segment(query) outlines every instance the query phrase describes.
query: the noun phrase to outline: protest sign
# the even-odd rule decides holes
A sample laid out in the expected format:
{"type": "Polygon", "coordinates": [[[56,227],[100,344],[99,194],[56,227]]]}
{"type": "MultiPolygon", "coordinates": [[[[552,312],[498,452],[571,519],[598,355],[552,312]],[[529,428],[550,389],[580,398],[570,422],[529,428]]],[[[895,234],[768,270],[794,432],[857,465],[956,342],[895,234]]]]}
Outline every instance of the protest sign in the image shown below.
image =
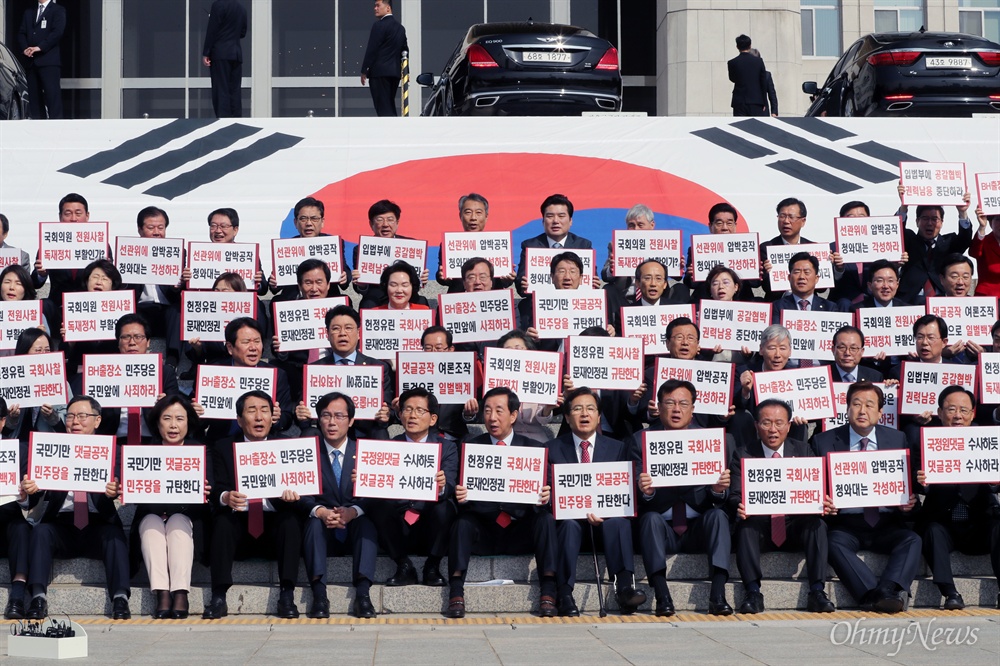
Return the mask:
{"type": "Polygon", "coordinates": [[[700,346],[705,349],[713,349],[718,346],[724,350],[741,351],[745,346],[755,351],[759,348],[761,336],[764,329],[771,325],[772,315],[772,305],[768,303],[756,303],[736,301],[730,302],[702,299],[699,304],[700,346]]]}
{"type": "Polygon", "coordinates": [[[0,496],[10,496],[19,495],[21,478],[20,463],[20,440],[13,440],[0,440],[0,496]]]}
{"type": "Polygon", "coordinates": [[[486,347],[484,351],[484,380],[483,393],[499,386],[505,386],[517,394],[521,402],[548,405],[556,405],[562,384],[562,355],[556,352],[511,349],[495,347],[486,347]]]}
{"type": "Polygon", "coordinates": [[[272,367],[223,366],[203,364],[198,366],[194,400],[204,407],[203,419],[233,419],[237,418],[236,403],[239,397],[252,390],[260,390],[274,398],[276,392],[277,376],[277,369],[272,367]]]}
{"type": "Polygon", "coordinates": [[[257,298],[255,293],[248,292],[185,291],[181,291],[181,340],[186,341],[198,339],[202,342],[225,342],[225,328],[234,318],[245,317],[256,319],[257,313],[257,298]]]}
{"type": "Polygon", "coordinates": [[[278,337],[280,353],[296,351],[330,348],[325,320],[328,311],[339,305],[349,305],[349,301],[345,295],[325,298],[285,301],[272,301],[274,333],[278,337]]]}
{"type": "Polygon", "coordinates": [[[613,270],[614,277],[623,277],[634,278],[637,267],[646,260],[657,260],[667,268],[666,276],[677,277],[681,276],[680,266],[682,257],[682,232],[678,229],[666,230],[614,230],[612,250],[614,259],[613,270]]]}
{"type": "Polygon", "coordinates": [[[233,443],[237,491],[252,499],[279,498],[285,490],[293,490],[301,496],[319,495],[322,491],[320,469],[317,451],[318,441],[316,437],[266,440],[257,442],[243,441],[233,443]]]}
{"type": "Polygon", "coordinates": [[[176,286],[181,282],[183,269],[184,253],[184,239],[177,238],[117,237],[116,241],[115,260],[124,284],[176,286]]]}
{"type": "Polygon", "coordinates": [[[211,289],[218,276],[227,272],[238,274],[243,278],[247,291],[251,292],[255,290],[255,277],[259,268],[258,243],[219,243],[190,241],[188,248],[188,267],[190,271],[190,278],[187,285],[188,289],[211,289]]]}
{"type": "Polygon", "coordinates": [[[632,463],[625,461],[600,463],[558,464],[552,466],[552,500],[555,520],[586,519],[589,513],[601,518],[632,517],[636,515],[633,481],[632,463]]]}
{"type": "Polygon", "coordinates": [[[945,297],[937,296],[929,296],[926,300],[927,314],[936,315],[944,319],[948,327],[948,344],[955,344],[959,342],[973,342],[983,345],[992,345],[991,328],[998,318],[997,309],[997,297],[988,296],[945,297]]]}
{"type": "Polygon", "coordinates": [[[1000,429],[996,426],[972,426],[968,427],[925,427],[921,429],[922,458],[926,484],[958,484],[981,483],[996,485],[1000,482],[1000,429]]]}
{"type": "Polygon", "coordinates": [[[887,308],[861,308],[857,310],[857,323],[865,338],[864,357],[873,357],[883,352],[888,356],[905,356],[916,349],[913,332],[913,324],[927,312],[923,306],[904,306],[887,308]]]}
{"type": "Polygon", "coordinates": [[[468,501],[479,501],[536,505],[546,480],[546,451],[545,447],[507,446],[466,443],[463,448],[460,484],[468,489],[468,501]]]}
{"type": "Polygon", "coordinates": [[[977,173],[975,176],[976,190],[978,195],[979,207],[983,212],[987,216],[1000,214],[1000,173],[977,173]]]}
{"type": "Polygon", "coordinates": [[[162,392],[162,360],[160,354],[145,353],[147,354],[84,354],[83,359],[82,384],[83,393],[97,400],[103,408],[135,408],[152,407],[162,392]]]}
{"type": "Polygon", "coordinates": [[[687,381],[693,384],[697,392],[694,408],[694,413],[723,416],[728,416],[730,407],[733,403],[733,385],[735,372],[733,363],[679,359],[667,357],[658,357],[656,362],[655,379],[651,395],[656,396],[662,383],[670,379],[687,381]]]}
{"type": "Polygon", "coordinates": [[[440,405],[451,404],[463,405],[475,396],[475,352],[424,352],[399,352],[397,356],[397,396],[412,388],[420,387],[435,395],[440,405]]]}
{"type": "Polygon", "coordinates": [[[725,441],[726,436],[723,428],[695,429],[678,430],[646,430],[642,432],[643,446],[643,468],[651,477],[653,487],[668,487],[710,485],[716,484],[726,468],[728,454],[725,441]]]}
{"type": "Polygon", "coordinates": [[[297,286],[297,271],[299,264],[308,259],[317,259],[326,263],[330,270],[332,283],[339,283],[341,275],[345,270],[341,253],[341,240],[339,236],[320,236],[300,238],[272,239],[272,270],[278,287],[297,286]]]}
{"type": "Polygon", "coordinates": [[[315,404],[325,395],[332,392],[340,392],[351,398],[356,408],[355,419],[364,420],[373,419],[381,407],[384,399],[383,395],[384,365],[342,365],[308,364],[303,367],[303,401],[310,410],[312,417],[316,419],[315,404]]]}
{"type": "Polygon", "coordinates": [[[359,240],[358,263],[355,268],[359,273],[357,284],[379,284],[382,273],[385,268],[397,262],[401,261],[413,266],[419,276],[425,268],[427,249],[427,242],[422,240],[403,239],[398,237],[390,238],[367,236],[361,236],[359,240]]]}
{"type": "Polygon", "coordinates": [[[642,340],[631,338],[592,337],[571,336],[566,341],[567,368],[566,372],[576,387],[586,386],[596,390],[619,390],[634,391],[642,384],[644,371],[642,340]]]}
{"type": "Polygon", "coordinates": [[[854,322],[854,314],[848,313],[812,310],[808,311],[794,310],[781,310],[781,323],[791,333],[791,359],[806,359],[830,361],[834,360],[833,347],[833,338],[836,331],[845,326],[851,326],[854,322]]]}
{"type": "Polygon", "coordinates": [[[65,331],[64,342],[116,340],[115,330],[118,319],[125,314],[135,313],[135,292],[131,290],[70,292],[63,293],[63,324],[65,331]]]}
{"type": "Polygon", "coordinates": [[[493,267],[495,276],[505,276],[514,273],[511,233],[507,231],[500,232],[444,232],[441,247],[441,265],[445,279],[462,279],[462,267],[468,259],[479,258],[487,260],[493,267]]]}
{"type": "Polygon", "coordinates": [[[121,484],[123,504],[177,504],[200,505],[205,503],[206,467],[206,447],[195,445],[127,445],[122,447],[121,484]]]}
{"type": "Polygon", "coordinates": [[[936,205],[949,206],[964,205],[964,195],[967,189],[964,163],[920,162],[899,162],[901,182],[903,187],[902,206],[936,205]]]}
{"type": "Polygon", "coordinates": [[[354,492],[356,497],[433,502],[438,500],[438,489],[435,478],[440,468],[441,444],[437,442],[420,443],[400,441],[366,440],[361,438],[357,443],[354,492]]]}
{"type": "Polygon", "coordinates": [[[45,405],[65,405],[68,401],[67,392],[65,355],[62,351],[42,354],[0,357],[0,397],[4,398],[8,406],[19,405],[22,410],[45,405]]]}
{"type": "Polygon", "coordinates": [[[812,256],[816,257],[819,262],[819,279],[816,288],[820,290],[834,287],[833,267],[830,257],[831,251],[829,245],[816,243],[810,244],[803,243],[794,245],[770,245],[766,247],[767,258],[771,263],[769,278],[772,290],[778,292],[788,291],[791,287],[789,281],[789,262],[791,257],[801,252],[806,252],[812,256]]]}
{"type": "Polygon", "coordinates": [[[712,269],[717,265],[725,265],[734,271],[741,280],[756,280],[760,278],[760,262],[757,233],[741,233],[737,234],[696,234],[691,237],[691,252],[693,267],[693,281],[704,282],[712,269]]]}
{"type": "Polygon", "coordinates": [[[104,493],[107,485],[114,478],[115,442],[113,435],[89,435],[31,431],[30,436],[28,467],[27,475],[41,490],[104,493]]]}
{"type": "Polygon", "coordinates": [[[581,276],[580,290],[592,289],[594,285],[595,274],[596,252],[592,249],[558,248],[525,248],[525,274],[528,280],[527,293],[554,288],[551,272],[551,262],[554,257],[567,252],[571,252],[579,257],[583,265],[583,270],[581,276]]]}
{"type": "Polygon", "coordinates": [[[811,420],[835,417],[835,409],[830,366],[816,366],[809,368],[760,372],[754,373],[754,392],[758,404],[767,399],[776,399],[791,405],[793,409],[793,416],[811,420]]]}
{"type": "Polygon", "coordinates": [[[367,308],[360,311],[361,325],[361,353],[378,359],[394,361],[398,352],[422,351],[421,339],[423,331],[434,324],[434,310],[376,310],[367,308]]]}
{"type": "Polygon", "coordinates": [[[976,366],[967,366],[955,364],[941,364],[905,361],[901,362],[900,382],[900,415],[920,415],[926,412],[936,412],[938,405],[938,395],[948,386],[955,385],[973,388],[976,382],[976,366]]]}
{"type": "Polygon", "coordinates": [[[841,256],[845,265],[861,263],[871,263],[881,259],[896,262],[900,261],[905,250],[903,238],[903,227],[901,218],[897,216],[878,216],[874,217],[835,217],[835,234],[837,251],[841,256]]]}
{"type": "Polygon", "coordinates": [[[891,449],[887,450],[827,453],[831,496],[836,509],[902,506],[908,504],[910,492],[909,471],[909,451],[905,449],[891,449]]]}
{"type": "Polygon", "coordinates": [[[93,261],[106,258],[109,245],[108,222],[40,222],[39,227],[39,259],[45,271],[64,269],[84,269],[93,261]]]}
{"type": "Polygon", "coordinates": [[[666,328],[675,318],[686,317],[695,322],[695,306],[691,304],[677,304],[673,305],[637,306],[620,307],[621,323],[622,329],[621,336],[642,339],[644,347],[644,355],[650,356],[668,353],[666,332],[666,328]]]}
{"type": "Polygon", "coordinates": [[[0,301],[0,350],[14,350],[18,338],[25,329],[43,327],[43,313],[41,300],[22,300],[20,301],[0,301]]]}
{"type": "Polygon", "coordinates": [[[443,293],[438,297],[441,325],[451,332],[455,344],[485,341],[494,341],[507,332],[517,328],[514,310],[514,295],[512,289],[504,289],[478,292],[443,293]]]}
{"type": "Polygon", "coordinates": [[[540,339],[561,339],[571,335],[577,335],[584,330],[593,326],[607,327],[607,309],[606,292],[602,290],[559,290],[549,289],[536,292],[533,296],[533,322],[540,339]]]}
{"type": "Polygon", "coordinates": [[[822,514],[824,510],[825,481],[823,457],[751,458],[742,458],[742,502],[747,516],[776,515],[822,514]]]}
{"type": "Polygon", "coordinates": [[[982,404],[1000,404],[1000,352],[985,352],[980,354],[978,366],[980,382],[979,387],[979,399],[982,404]]]}

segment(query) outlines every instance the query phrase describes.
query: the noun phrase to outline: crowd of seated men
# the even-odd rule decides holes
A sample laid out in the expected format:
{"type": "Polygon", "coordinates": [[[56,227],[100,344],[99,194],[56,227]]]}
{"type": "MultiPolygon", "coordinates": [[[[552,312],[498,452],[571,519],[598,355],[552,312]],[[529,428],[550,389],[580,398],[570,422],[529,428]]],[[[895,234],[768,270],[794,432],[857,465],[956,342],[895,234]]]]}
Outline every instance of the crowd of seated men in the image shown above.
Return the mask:
{"type": "MultiPolygon", "coordinates": [[[[864,332],[845,325],[833,334],[832,380],[847,384],[846,424],[823,431],[782,400],[754,398],[759,374],[808,365],[793,356],[793,332],[775,323],[764,330],[757,348],[731,351],[701,347],[699,325],[686,316],[673,319],[663,333],[669,357],[736,365],[729,414],[709,417],[699,412],[696,386],[678,378],[656,383],[649,356],[645,380],[636,391],[593,390],[565,378],[556,407],[523,402],[508,388],[481,389],[465,405],[443,405],[423,387],[395,393],[394,364],[360,352],[361,309],[426,309],[429,273],[399,262],[384,269],[380,284],[358,284],[357,263],[334,276],[325,262],[307,259],[298,266],[296,287],[282,287],[259,271],[251,285],[224,273],[215,282],[216,291],[250,290],[278,301],[356,294],[353,303],[328,309],[324,320],[329,348],[316,352],[282,352],[265,307],[225,325],[225,342],[181,341],[179,301],[189,273],[174,287],[124,284],[109,254],[80,271],[13,264],[0,274],[2,300],[34,300],[47,283],[43,327],[24,330],[10,356],[65,351],[68,402],[25,408],[0,400],[2,438],[20,440],[21,491],[0,507],[0,541],[11,564],[6,618],[46,618],[54,559],[84,557],[103,560],[112,618],[128,619],[131,580],[144,566],[155,601],[154,618],[187,618],[193,562],[206,563],[211,574],[211,596],[202,617],[225,618],[234,560],[261,557],[277,560],[279,588],[276,616],[298,618],[294,594],[301,557],[311,591],[308,617],[329,618],[327,556],[351,556],[355,594],[351,612],[359,618],[375,617],[370,587],[420,584],[447,588],[445,616],[464,617],[466,576],[472,556],[534,554],[539,578],[538,613],[544,617],[580,615],[573,593],[579,552],[594,549],[603,553],[620,613],[633,614],[652,594],[656,616],[675,614],[665,559],[673,553],[704,553],[709,558],[709,614],[733,614],[726,596],[730,556],[734,551],[744,591],[738,614],[764,611],[760,555],[773,549],[805,553],[809,612],[836,610],[826,592],[828,564],[860,608],[891,614],[903,610],[924,559],[947,609],[963,609],[950,564],[951,553],[989,554],[994,575],[1000,578],[1000,506],[995,485],[929,484],[919,462],[922,429],[1000,425],[998,406],[979,404],[974,386],[949,386],[938,394],[937,409],[898,419],[897,429],[880,424],[887,401],[882,387],[898,385],[902,362],[976,365],[981,354],[1000,350],[1000,320],[991,327],[992,345],[949,340],[949,323],[930,313],[913,323],[914,348],[905,356],[867,355],[864,332]],[[100,494],[42,490],[28,471],[27,451],[33,432],[115,436],[117,444],[206,445],[208,466],[203,503],[138,505],[127,536],[118,503],[122,490],[117,473],[100,494]],[[767,517],[747,515],[741,491],[741,461],[750,458],[826,456],[830,452],[908,449],[912,494],[905,505],[850,509],[825,496],[823,514],[786,517],[778,530],[767,517]],[[502,504],[471,500],[458,475],[461,447],[465,443],[546,448],[549,464],[621,461],[633,464],[638,517],[556,521],[551,507],[551,471],[534,504],[502,504]],[[358,438],[440,443],[435,502],[355,497],[354,464],[358,438]],[[271,441],[298,435],[317,437],[322,492],[303,497],[292,489],[257,503],[237,490],[233,443],[271,441]],[[712,484],[658,488],[642,465],[644,432],[723,427],[728,465],[712,484]],[[85,353],[150,354],[153,338],[163,338],[162,392],[150,409],[106,408],[82,391],[80,364],[85,353]],[[248,391],[238,398],[231,419],[210,419],[183,387],[192,372],[178,373],[183,356],[196,365],[276,368],[274,392],[248,391]],[[134,289],[136,312],[118,319],[113,342],[64,343],[62,296],[65,292],[134,289]],[[359,419],[350,396],[332,391],[308,409],[302,396],[303,368],[309,364],[382,366],[385,376],[382,404],[373,418],[359,419]],[[864,549],[889,555],[884,570],[875,573],[857,554],[864,549]],[[386,581],[374,580],[378,553],[391,557],[397,568],[386,581]],[[648,577],[645,591],[633,575],[637,550],[648,577]],[[412,557],[425,557],[419,576],[412,557]]],[[[744,280],[722,264],[696,282],[690,255],[682,260],[679,281],[657,259],[639,263],[633,278],[614,277],[610,259],[601,272],[610,312],[607,325],[578,332],[595,336],[620,336],[619,309],[714,300],[771,302],[774,310],[848,311],[921,305],[931,296],[997,295],[1000,282],[1000,217],[978,214],[978,232],[968,218],[968,195],[953,233],[941,233],[946,210],[936,205],[916,208],[916,231],[905,227],[903,260],[848,264],[833,250],[834,286],[825,297],[818,294],[819,263],[809,252],[794,253],[788,263],[789,290],[771,289],[765,247],[805,243],[806,205],[791,197],[776,205],[778,236],[760,245],[761,280],[744,280]],[[973,290],[973,258],[980,279],[973,290]]],[[[448,328],[431,325],[420,338],[426,352],[473,351],[481,362],[486,346],[562,352],[562,343],[541,337],[532,319],[525,258],[527,248],[555,248],[549,271],[555,289],[580,289],[585,265],[575,250],[591,250],[592,242],[572,233],[573,202],[557,193],[540,204],[544,233],[524,241],[516,272],[499,276],[485,258],[465,261],[461,279],[436,278],[450,293],[514,287],[520,295],[518,327],[486,343],[456,345],[448,328]]],[[[303,239],[337,230],[320,201],[307,197],[294,206],[294,224],[303,239]]],[[[398,239],[401,209],[384,199],[368,210],[372,235],[398,239]]],[[[458,201],[462,229],[473,232],[486,230],[490,206],[483,196],[471,193],[458,201]]],[[[207,216],[211,243],[233,243],[240,228],[237,211],[222,207],[207,216]]],[[[150,206],[136,216],[139,236],[164,239],[170,223],[166,211],[150,206]]],[[[739,214],[729,203],[712,206],[707,222],[711,234],[735,233],[739,214]]],[[[88,221],[90,208],[83,197],[70,193],[58,204],[61,222],[88,221]]],[[[655,229],[655,214],[641,203],[628,211],[625,227],[634,230],[655,229]]],[[[848,202],[839,216],[870,216],[863,202],[848,202]]]]}

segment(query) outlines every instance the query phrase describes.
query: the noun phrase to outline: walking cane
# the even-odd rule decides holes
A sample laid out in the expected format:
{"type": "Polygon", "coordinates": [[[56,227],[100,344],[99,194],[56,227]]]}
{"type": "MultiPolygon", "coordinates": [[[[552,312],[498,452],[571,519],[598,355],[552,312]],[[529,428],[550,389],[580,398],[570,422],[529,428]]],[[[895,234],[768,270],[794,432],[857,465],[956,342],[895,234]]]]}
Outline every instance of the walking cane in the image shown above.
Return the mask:
{"type": "Polygon", "coordinates": [[[401,75],[402,87],[402,117],[409,117],[409,72],[408,51],[402,51],[402,71],[401,75]]]}
{"type": "Polygon", "coordinates": [[[598,559],[596,549],[596,542],[593,525],[588,522],[591,537],[593,556],[594,569],[597,582],[597,590],[599,601],[599,615],[602,619],[607,616],[604,599],[600,572],[598,563],[598,559]]]}

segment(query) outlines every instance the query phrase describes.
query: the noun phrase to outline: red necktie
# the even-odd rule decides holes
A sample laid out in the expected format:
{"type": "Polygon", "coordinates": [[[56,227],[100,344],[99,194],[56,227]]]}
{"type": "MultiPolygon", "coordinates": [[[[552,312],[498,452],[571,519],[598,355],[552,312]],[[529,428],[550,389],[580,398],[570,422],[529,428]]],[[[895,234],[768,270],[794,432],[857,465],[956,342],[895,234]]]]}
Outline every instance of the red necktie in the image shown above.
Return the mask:
{"type": "Polygon", "coordinates": [[[673,508],[672,521],[674,530],[678,536],[683,536],[687,530],[686,513],[686,503],[682,502],[677,502],[673,508]]]}
{"type": "Polygon", "coordinates": [[[308,353],[307,363],[310,364],[316,363],[320,357],[320,350],[316,349],[311,349],[308,353]]]}
{"type": "MultiPolygon", "coordinates": [[[[503,528],[507,527],[511,524],[512,520],[510,515],[505,511],[500,511],[496,519],[496,523],[503,528]]],[[[507,446],[506,442],[502,440],[498,440],[496,444],[498,446],[507,446]]]]}
{"type": "Polygon", "coordinates": [[[589,448],[591,444],[587,441],[581,441],[580,445],[581,449],[580,456],[580,463],[591,463],[591,458],[589,448]]]}
{"type": "Polygon", "coordinates": [[[87,527],[89,520],[89,510],[87,493],[81,492],[74,492],[74,525],[77,529],[82,530],[87,527]]]}
{"type": "Polygon", "coordinates": [[[137,407],[129,407],[127,410],[127,444],[132,445],[136,445],[141,444],[141,409],[137,407]]]}
{"type": "Polygon", "coordinates": [[[249,499],[248,518],[248,532],[255,539],[260,537],[264,530],[263,499],[249,499]]]}
{"type": "MultiPolygon", "coordinates": [[[[786,523],[784,514],[776,514],[771,516],[771,540],[775,546],[779,547],[786,541],[786,523]]],[[[781,458],[780,454],[776,452],[772,456],[772,458],[781,458]]]]}

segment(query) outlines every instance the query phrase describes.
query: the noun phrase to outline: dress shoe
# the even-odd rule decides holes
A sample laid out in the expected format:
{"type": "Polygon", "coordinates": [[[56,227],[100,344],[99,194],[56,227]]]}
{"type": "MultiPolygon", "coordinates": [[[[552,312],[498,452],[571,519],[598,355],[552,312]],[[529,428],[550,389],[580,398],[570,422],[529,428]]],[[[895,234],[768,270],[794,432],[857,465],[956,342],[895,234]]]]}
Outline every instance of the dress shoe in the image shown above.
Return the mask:
{"type": "Polygon", "coordinates": [[[618,604],[621,615],[630,615],[634,613],[641,604],[645,603],[646,599],[646,595],[630,586],[626,586],[616,592],[616,600],[618,604]]]}
{"type": "Polygon", "coordinates": [[[539,616],[547,618],[556,617],[558,613],[558,609],[554,598],[546,595],[540,597],[539,610],[539,616]]]}
{"type": "Polygon", "coordinates": [[[902,611],[904,604],[902,599],[898,593],[881,590],[876,593],[873,606],[875,610],[882,613],[893,614],[902,611]]]}
{"type": "Polygon", "coordinates": [[[297,619],[300,615],[297,607],[292,599],[283,599],[279,598],[277,605],[276,614],[277,617],[283,619],[297,619]]]}
{"type": "Polygon", "coordinates": [[[444,614],[446,618],[459,619],[465,617],[465,606],[464,597],[451,597],[449,601],[447,608],[444,614]]]}
{"type": "Polygon", "coordinates": [[[111,618],[114,620],[126,620],[131,619],[131,614],[128,599],[121,597],[115,597],[112,602],[112,609],[111,618]]]}
{"type": "Polygon", "coordinates": [[[963,597],[958,592],[954,592],[947,595],[943,607],[946,610],[959,610],[964,609],[965,605],[963,597]]]}
{"type": "Polygon", "coordinates": [[[179,590],[172,593],[172,606],[171,617],[174,619],[187,619],[189,615],[189,609],[188,592],[185,590],[179,590]]]}
{"type": "Polygon", "coordinates": [[[204,619],[219,619],[228,616],[228,607],[225,599],[214,599],[211,603],[205,607],[202,617],[204,619]]]}
{"type": "Polygon", "coordinates": [[[559,616],[566,617],[580,617],[580,612],[572,595],[570,594],[562,596],[559,600],[558,605],[559,616]]]}
{"type": "Polygon", "coordinates": [[[667,617],[675,615],[675,608],[671,596],[668,594],[665,599],[659,599],[656,601],[655,616],[660,617],[667,617]]]}
{"type": "Polygon", "coordinates": [[[4,615],[5,619],[24,619],[25,617],[26,611],[23,599],[17,599],[9,598],[5,610],[4,615]]]}
{"type": "Polygon", "coordinates": [[[26,615],[27,619],[37,620],[46,618],[48,615],[48,609],[47,600],[41,597],[34,597],[30,603],[26,615]]]}
{"type": "Polygon", "coordinates": [[[836,610],[835,606],[826,594],[824,590],[815,590],[809,592],[807,603],[807,611],[815,613],[830,613],[836,610]]]}
{"type": "Polygon", "coordinates": [[[744,599],[737,612],[740,614],[757,614],[764,611],[764,599],[762,593],[758,592],[747,592],[744,599]]]}
{"type": "Polygon", "coordinates": [[[439,568],[436,566],[431,566],[429,567],[425,565],[423,572],[423,585],[434,587],[441,587],[445,586],[446,582],[445,578],[441,574],[439,568]]]}
{"type": "Polygon", "coordinates": [[[168,619],[172,618],[171,602],[172,601],[170,592],[166,590],[154,590],[157,598],[157,606],[152,615],[152,619],[168,619]]]}
{"type": "Polygon", "coordinates": [[[368,619],[376,617],[376,612],[369,596],[356,596],[353,606],[353,613],[357,618],[368,619]]]}
{"type": "Polygon", "coordinates": [[[314,619],[325,619],[330,617],[330,605],[328,599],[314,599],[307,613],[307,617],[314,619]]]}
{"type": "Polygon", "coordinates": [[[410,560],[406,559],[401,563],[397,565],[396,572],[385,582],[385,586],[392,587],[409,585],[418,583],[417,574],[416,570],[410,560]]]}
{"type": "Polygon", "coordinates": [[[734,611],[725,598],[715,600],[709,600],[709,614],[719,616],[725,616],[732,615],[734,611]]]}

